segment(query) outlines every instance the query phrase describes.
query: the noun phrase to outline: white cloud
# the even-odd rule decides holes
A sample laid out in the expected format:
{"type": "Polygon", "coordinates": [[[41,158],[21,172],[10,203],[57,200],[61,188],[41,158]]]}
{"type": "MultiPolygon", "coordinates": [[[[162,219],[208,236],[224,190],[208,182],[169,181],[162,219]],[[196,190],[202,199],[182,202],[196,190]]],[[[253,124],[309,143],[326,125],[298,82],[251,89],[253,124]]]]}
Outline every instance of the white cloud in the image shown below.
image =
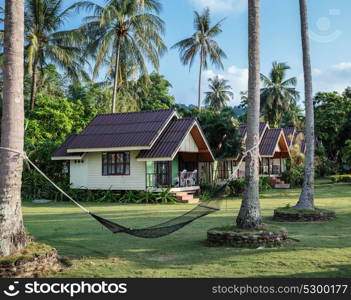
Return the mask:
{"type": "Polygon", "coordinates": [[[202,9],[207,7],[213,12],[217,13],[230,12],[234,12],[241,13],[247,10],[247,0],[190,0],[191,3],[198,9],[202,9]]]}
{"type": "Polygon", "coordinates": [[[216,76],[217,74],[221,78],[227,79],[230,86],[231,86],[234,93],[234,98],[232,101],[231,105],[237,105],[241,102],[240,95],[240,91],[247,91],[248,81],[248,68],[240,68],[232,64],[227,70],[223,72],[217,73],[212,70],[206,70],[204,73],[204,79],[202,83],[202,91],[208,91],[208,79],[216,76]]]}
{"type": "Polygon", "coordinates": [[[314,88],[315,92],[322,91],[328,92],[335,91],[340,92],[340,93],[344,91],[346,87],[351,86],[351,62],[342,62],[331,66],[323,70],[315,69],[313,73],[314,88]]]}

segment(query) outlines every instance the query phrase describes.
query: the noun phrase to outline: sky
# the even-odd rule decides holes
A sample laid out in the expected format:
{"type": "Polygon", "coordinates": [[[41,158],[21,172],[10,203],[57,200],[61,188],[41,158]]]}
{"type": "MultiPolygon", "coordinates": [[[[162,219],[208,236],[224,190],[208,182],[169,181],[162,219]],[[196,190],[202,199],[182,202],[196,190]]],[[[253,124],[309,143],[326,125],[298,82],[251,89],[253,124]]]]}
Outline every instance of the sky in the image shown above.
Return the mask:
{"type": "MultiPolygon", "coordinates": [[[[217,74],[229,81],[235,95],[231,105],[237,105],[240,101],[240,91],[247,90],[248,71],[247,46],[248,42],[247,33],[247,0],[160,0],[164,7],[161,16],[166,24],[166,33],[164,39],[169,48],[178,41],[193,35],[193,18],[194,10],[202,11],[206,7],[210,8],[213,24],[223,18],[223,33],[219,35],[217,40],[229,58],[224,60],[224,70],[218,70],[211,66],[204,72],[203,85],[203,91],[207,90],[209,78],[217,74]]],[[[342,92],[351,82],[351,0],[308,0],[314,91],[337,91],[342,92]]],[[[288,73],[289,77],[298,77],[298,90],[303,92],[302,54],[300,36],[299,0],[261,0],[261,72],[265,74],[269,73],[273,61],[285,62],[292,68],[288,73]]],[[[173,86],[171,92],[175,97],[177,103],[186,104],[197,104],[197,86],[199,61],[195,61],[192,69],[181,64],[177,50],[169,49],[167,53],[162,57],[159,71],[173,86]]],[[[74,16],[66,25],[66,28],[73,28],[79,25],[84,14],[74,16]]],[[[68,6],[74,2],[71,0],[63,0],[68,6]]],[[[101,4],[104,0],[91,0],[101,4]]]]}

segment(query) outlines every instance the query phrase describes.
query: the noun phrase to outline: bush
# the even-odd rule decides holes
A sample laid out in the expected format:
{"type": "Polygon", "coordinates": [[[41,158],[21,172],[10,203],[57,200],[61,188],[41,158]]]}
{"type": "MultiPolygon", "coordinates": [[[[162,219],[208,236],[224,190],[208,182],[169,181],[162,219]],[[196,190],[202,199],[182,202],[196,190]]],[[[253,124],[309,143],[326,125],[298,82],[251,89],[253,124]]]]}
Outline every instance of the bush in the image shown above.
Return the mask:
{"type": "Polygon", "coordinates": [[[230,194],[233,196],[237,196],[243,193],[245,188],[245,179],[243,178],[239,178],[241,179],[234,179],[230,181],[228,185],[230,189],[230,194]]]}
{"type": "Polygon", "coordinates": [[[334,175],[329,177],[333,183],[344,182],[351,182],[351,174],[346,174],[348,175],[334,175]]]}
{"type": "Polygon", "coordinates": [[[302,186],[304,177],[304,166],[297,166],[287,170],[282,174],[282,178],[284,181],[284,182],[288,183],[292,186],[302,186]]]}
{"type": "Polygon", "coordinates": [[[266,191],[270,189],[271,189],[270,180],[272,180],[268,177],[260,177],[259,184],[259,188],[260,192],[266,191]]]}
{"type": "MultiPolygon", "coordinates": [[[[245,187],[245,179],[243,178],[239,178],[241,179],[235,179],[230,181],[228,185],[230,189],[230,194],[233,196],[237,196],[241,195],[244,191],[245,187]]],[[[259,180],[259,191],[262,192],[269,190],[271,187],[269,183],[270,182],[270,178],[268,177],[260,177],[259,180]]]]}
{"type": "Polygon", "coordinates": [[[206,200],[215,197],[217,193],[221,187],[220,185],[214,184],[205,183],[200,185],[201,193],[200,200],[206,200]]]}

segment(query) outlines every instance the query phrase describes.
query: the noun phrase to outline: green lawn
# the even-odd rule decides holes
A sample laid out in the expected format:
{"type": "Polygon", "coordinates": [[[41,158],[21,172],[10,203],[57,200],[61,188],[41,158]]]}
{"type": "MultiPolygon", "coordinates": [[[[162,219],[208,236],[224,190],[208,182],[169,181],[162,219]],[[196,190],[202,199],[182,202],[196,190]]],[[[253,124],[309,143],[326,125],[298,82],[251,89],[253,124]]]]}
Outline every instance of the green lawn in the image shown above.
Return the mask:
{"type": "MultiPolygon", "coordinates": [[[[351,277],[351,184],[330,184],[326,181],[318,181],[316,188],[316,203],[318,207],[332,209],[337,212],[337,219],[328,223],[310,224],[282,224],[288,229],[290,236],[299,240],[281,248],[255,249],[238,249],[227,247],[209,247],[205,245],[206,231],[210,228],[231,224],[238,211],[241,199],[231,199],[224,203],[221,211],[196,221],[180,231],[160,239],[141,239],[123,234],[113,235],[90,217],[69,203],[59,203],[41,204],[25,203],[23,208],[26,228],[40,242],[49,244],[58,249],[60,255],[68,257],[72,262],[72,266],[56,276],[69,277],[351,277]]],[[[142,227],[157,223],[181,214],[192,207],[192,205],[125,205],[86,203],[86,206],[99,215],[133,227],[142,227]]],[[[299,194],[299,189],[291,190],[274,190],[261,194],[261,202],[264,222],[268,224],[279,224],[271,220],[273,208],[294,204],[299,194]]]]}

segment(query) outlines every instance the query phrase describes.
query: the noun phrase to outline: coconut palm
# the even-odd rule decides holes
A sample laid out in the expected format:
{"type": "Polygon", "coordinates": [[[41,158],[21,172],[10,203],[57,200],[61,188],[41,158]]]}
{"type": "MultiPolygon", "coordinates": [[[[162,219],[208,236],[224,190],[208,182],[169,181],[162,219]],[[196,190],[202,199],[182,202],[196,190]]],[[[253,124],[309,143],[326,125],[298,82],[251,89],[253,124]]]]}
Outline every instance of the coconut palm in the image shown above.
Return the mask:
{"type": "Polygon", "coordinates": [[[253,228],[257,228],[262,224],[259,197],[259,150],[257,146],[259,143],[259,128],[260,106],[260,43],[260,0],[248,0],[249,26],[248,35],[249,33],[249,69],[248,92],[247,128],[246,149],[251,151],[246,158],[245,163],[245,189],[239,213],[236,220],[237,227],[246,229],[253,228]]]}
{"type": "Polygon", "coordinates": [[[308,14],[306,0],[300,0],[301,37],[302,41],[304,75],[305,97],[305,113],[306,117],[305,134],[306,145],[304,178],[302,190],[299,200],[295,207],[298,209],[314,209],[314,159],[315,145],[314,122],[313,90],[312,83],[312,74],[310,48],[308,22],[308,14]]]}
{"type": "MultiPolygon", "coordinates": [[[[3,110],[1,128],[1,147],[10,148],[14,149],[18,151],[23,151],[24,143],[24,115],[23,92],[23,82],[24,72],[23,68],[24,46],[24,7],[23,0],[5,0],[5,7],[4,46],[4,77],[3,110]]],[[[5,256],[10,255],[22,249],[26,244],[26,237],[24,229],[21,208],[21,183],[23,162],[22,157],[15,153],[0,149],[0,256],[5,256]]]]}
{"type": "MultiPolygon", "coordinates": [[[[2,28],[0,31],[0,48],[4,47],[3,46],[4,32],[4,31],[2,28]]],[[[4,11],[3,7],[0,6],[0,24],[3,24],[4,23],[3,14],[4,16],[4,11]]]]}
{"type": "Polygon", "coordinates": [[[83,39],[81,36],[77,36],[73,31],[58,31],[65,23],[72,12],[72,8],[63,9],[63,4],[64,0],[27,0],[25,7],[25,27],[26,33],[25,37],[26,43],[26,56],[28,64],[28,73],[32,76],[32,80],[30,102],[30,109],[33,110],[35,105],[35,99],[38,77],[38,71],[44,67],[47,63],[53,63],[65,71],[69,77],[76,80],[82,77],[88,79],[87,75],[83,70],[85,61],[82,55],[82,50],[79,46],[83,39]]]}
{"type": "Polygon", "coordinates": [[[72,6],[79,10],[84,9],[93,12],[93,15],[85,17],[83,21],[85,23],[79,29],[89,41],[88,52],[93,55],[95,61],[94,76],[96,77],[102,66],[107,66],[107,75],[113,77],[112,112],[115,112],[116,100],[117,93],[121,82],[126,79],[126,70],[130,71],[131,67],[140,75],[147,74],[147,61],[149,61],[155,69],[159,69],[159,58],[164,54],[167,49],[161,36],[164,32],[164,22],[158,15],[161,9],[160,1],[154,0],[106,0],[106,6],[101,6],[88,1],[82,1],[77,3],[72,6]]]}
{"type": "Polygon", "coordinates": [[[283,114],[288,112],[290,108],[291,103],[295,104],[297,99],[299,98],[299,93],[296,89],[297,79],[294,77],[286,79],[286,74],[290,67],[285,63],[273,62],[272,69],[268,77],[262,74],[261,75],[261,80],[264,86],[261,90],[261,112],[272,127],[280,127],[283,115],[283,114]]]}
{"type": "Polygon", "coordinates": [[[209,106],[216,110],[220,110],[225,107],[234,96],[233,92],[230,90],[232,89],[227,80],[219,78],[219,76],[216,76],[216,77],[208,79],[209,83],[209,87],[210,91],[206,92],[206,96],[204,100],[205,105],[209,106]]]}
{"type": "Polygon", "coordinates": [[[195,11],[194,14],[194,25],[195,33],[190,37],[180,41],[171,47],[179,49],[181,62],[185,65],[189,65],[189,69],[193,64],[195,58],[198,54],[200,59],[198,89],[198,107],[201,108],[201,85],[203,69],[207,69],[208,65],[208,60],[210,60],[213,65],[219,68],[223,69],[222,59],[226,58],[226,54],[220,47],[215,38],[222,32],[221,25],[223,20],[211,27],[210,9],[206,8],[202,14],[195,11]]]}

